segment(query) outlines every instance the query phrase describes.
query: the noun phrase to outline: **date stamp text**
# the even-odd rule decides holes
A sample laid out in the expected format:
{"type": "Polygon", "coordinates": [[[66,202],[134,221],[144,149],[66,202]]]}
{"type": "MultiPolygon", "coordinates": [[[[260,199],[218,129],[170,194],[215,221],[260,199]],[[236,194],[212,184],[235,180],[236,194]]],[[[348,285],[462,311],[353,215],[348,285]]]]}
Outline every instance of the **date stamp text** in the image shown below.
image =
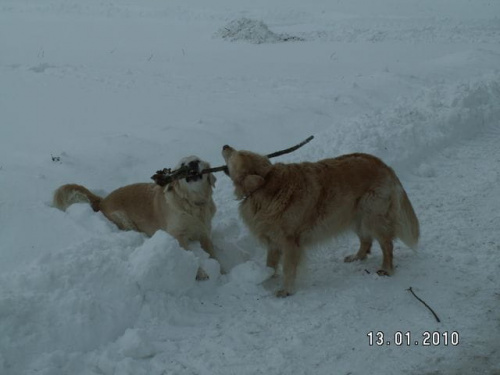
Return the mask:
{"type": "Polygon", "coordinates": [[[367,333],[369,347],[370,346],[391,346],[389,345],[399,346],[458,346],[460,341],[459,334],[457,331],[442,331],[444,332],[436,331],[425,331],[420,335],[414,335],[409,331],[397,331],[392,335],[384,333],[383,331],[371,331],[367,333]]]}

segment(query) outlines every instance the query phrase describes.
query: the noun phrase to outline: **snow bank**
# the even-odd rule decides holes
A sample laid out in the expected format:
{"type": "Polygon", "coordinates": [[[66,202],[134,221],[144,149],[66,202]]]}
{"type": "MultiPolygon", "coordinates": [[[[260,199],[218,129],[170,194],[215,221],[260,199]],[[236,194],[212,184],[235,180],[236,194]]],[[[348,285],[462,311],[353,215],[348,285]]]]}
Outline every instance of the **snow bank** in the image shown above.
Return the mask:
{"type": "Polygon", "coordinates": [[[132,250],[131,244],[136,243],[138,237],[126,233],[116,236],[89,240],[62,251],[47,255],[36,261],[27,269],[20,268],[18,273],[9,275],[0,282],[0,333],[0,346],[6,362],[4,367],[21,366],[24,362],[22,358],[26,352],[40,352],[49,353],[60,350],[71,351],[87,351],[118,337],[134,322],[141,308],[142,298],[136,284],[129,275],[127,254],[132,250]]]}
{"type": "MultiPolygon", "coordinates": [[[[467,140],[493,124],[497,124],[500,117],[500,74],[494,73],[467,82],[434,86],[411,97],[403,97],[391,108],[349,119],[342,123],[334,126],[315,137],[315,147],[305,147],[302,152],[312,159],[319,159],[327,155],[335,155],[354,152],[364,152],[376,155],[397,169],[404,169],[410,167],[417,167],[432,154],[449,145],[461,140],[467,140]]],[[[424,168],[420,173],[433,174],[424,168]]]]}
{"type": "MultiPolygon", "coordinates": [[[[109,232],[104,235],[96,236],[86,241],[42,257],[27,268],[19,267],[18,272],[0,279],[0,345],[4,369],[16,370],[10,373],[22,373],[23,365],[50,367],[60,358],[64,363],[67,353],[90,351],[119,338],[125,356],[137,358],[151,355],[153,349],[141,343],[139,334],[128,329],[134,326],[144,306],[144,298],[151,293],[160,300],[186,293],[196,285],[195,277],[199,262],[193,253],[182,249],[173,238],[164,232],[158,231],[152,238],[144,240],[142,235],[132,232],[109,232]],[[32,363],[24,363],[24,353],[43,353],[47,353],[32,363]]],[[[71,218],[77,218],[89,231],[102,230],[103,224],[96,213],[84,221],[87,205],[73,205],[68,211],[71,218]]]]}

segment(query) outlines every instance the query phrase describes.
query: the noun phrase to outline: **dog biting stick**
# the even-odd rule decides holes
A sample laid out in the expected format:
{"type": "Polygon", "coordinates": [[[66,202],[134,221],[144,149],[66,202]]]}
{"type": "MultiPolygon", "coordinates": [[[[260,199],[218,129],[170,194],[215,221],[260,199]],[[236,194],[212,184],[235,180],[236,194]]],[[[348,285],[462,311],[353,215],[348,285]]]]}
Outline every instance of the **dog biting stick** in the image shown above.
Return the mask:
{"type": "MultiPolygon", "coordinates": [[[[151,178],[155,181],[155,183],[161,186],[165,186],[170,183],[176,180],[196,175],[200,173],[202,174],[219,172],[223,171],[227,171],[227,166],[220,166],[218,167],[205,169],[200,172],[198,172],[189,167],[189,164],[175,170],[171,170],[171,168],[165,168],[156,172],[151,178]]],[[[267,155],[268,158],[272,158],[292,152],[303,146],[312,140],[315,136],[311,136],[306,139],[300,143],[292,147],[279,151],[271,153],[267,155]]]]}

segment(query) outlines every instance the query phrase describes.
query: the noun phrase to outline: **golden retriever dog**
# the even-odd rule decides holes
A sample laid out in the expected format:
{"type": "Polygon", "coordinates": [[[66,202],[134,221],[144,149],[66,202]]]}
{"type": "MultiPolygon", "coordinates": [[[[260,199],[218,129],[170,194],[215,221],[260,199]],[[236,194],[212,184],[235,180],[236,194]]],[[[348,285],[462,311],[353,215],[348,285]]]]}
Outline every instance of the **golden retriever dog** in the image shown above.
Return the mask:
{"type": "Polygon", "coordinates": [[[360,247],[356,253],[345,258],[345,262],[365,259],[370,250],[374,239],[378,241],[383,253],[383,262],[378,274],[389,275],[393,273],[393,239],[399,238],[412,249],[417,245],[419,236],[419,223],[408,197],[394,171],[376,157],[367,154],[357,153],[319,161],[290,164],[272,164],[267,157],[248,151],[238,151],[225,144],[222,153],[227,165],[229,175],[234,185],[236,198],[241,201],[239,208],[241,217],[250,230],[267,248],[267,265],[275,269],[275,275],[281,257],[283,254],[283,288],[275,294],[282,298],[294,293],[297,268],[304,249],[308,246],[349,230],[355,231],[360,241],[360,247]]]}
{"type": "MultiPolygon", "coordinates": [[[[208,253],[210,257],[215,258],[214,248],[211,239],[211,221],[216,211],[216,207],[212,198],[212,192],[216,179],[212,174],[200,174],[177,180],[163,187],[153,183],[138,183],[119,188],[103,198],[97,196],[81,185],[71,184],[63,185],[55,191],[53,201],[54,206],[64,211],[73,203],[86,202],[90,204],[94,211],[103,213],[105,217],[114,223],[122,230],[134,230],[152,236],[157,230],[163,230],[176,238],[182,248],[187,249],[190,241],[198,241],[203,249],[208,253]]],[[[211,166],[194,155],[182,159],[176,168],[186,165],[199,172],[211,166]]],[[[197,279],[204,279],[208,278],[207,274],[200,268],[197,275],[197,279]]]]}

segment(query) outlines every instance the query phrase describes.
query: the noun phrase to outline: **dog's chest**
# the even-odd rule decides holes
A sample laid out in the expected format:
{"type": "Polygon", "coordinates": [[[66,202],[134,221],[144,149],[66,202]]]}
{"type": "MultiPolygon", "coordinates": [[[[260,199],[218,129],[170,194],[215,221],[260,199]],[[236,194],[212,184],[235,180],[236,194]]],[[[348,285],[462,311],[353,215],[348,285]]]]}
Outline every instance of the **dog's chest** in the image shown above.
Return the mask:
{"type": "Polygon", "coordinates": [[[265,209],[254,205],[246,201],[241,203],[239,208],[240,216],[249,229],[256,234],[259,233],[266,232],[269,228],[266,224],[268,217],[266,214],[265,209]]]}
{"type": "Polygon", "coordinates": [[[198,233],[201,231],[205,232],[210,230],[212,216],[209,202],[201,204],[194,204],[194,203],[178,205],[179,204],[169,205],[166,215],[166,221],[167,231],[174,230],[180,230],[185,233],[190,235],[198,233]]]}

